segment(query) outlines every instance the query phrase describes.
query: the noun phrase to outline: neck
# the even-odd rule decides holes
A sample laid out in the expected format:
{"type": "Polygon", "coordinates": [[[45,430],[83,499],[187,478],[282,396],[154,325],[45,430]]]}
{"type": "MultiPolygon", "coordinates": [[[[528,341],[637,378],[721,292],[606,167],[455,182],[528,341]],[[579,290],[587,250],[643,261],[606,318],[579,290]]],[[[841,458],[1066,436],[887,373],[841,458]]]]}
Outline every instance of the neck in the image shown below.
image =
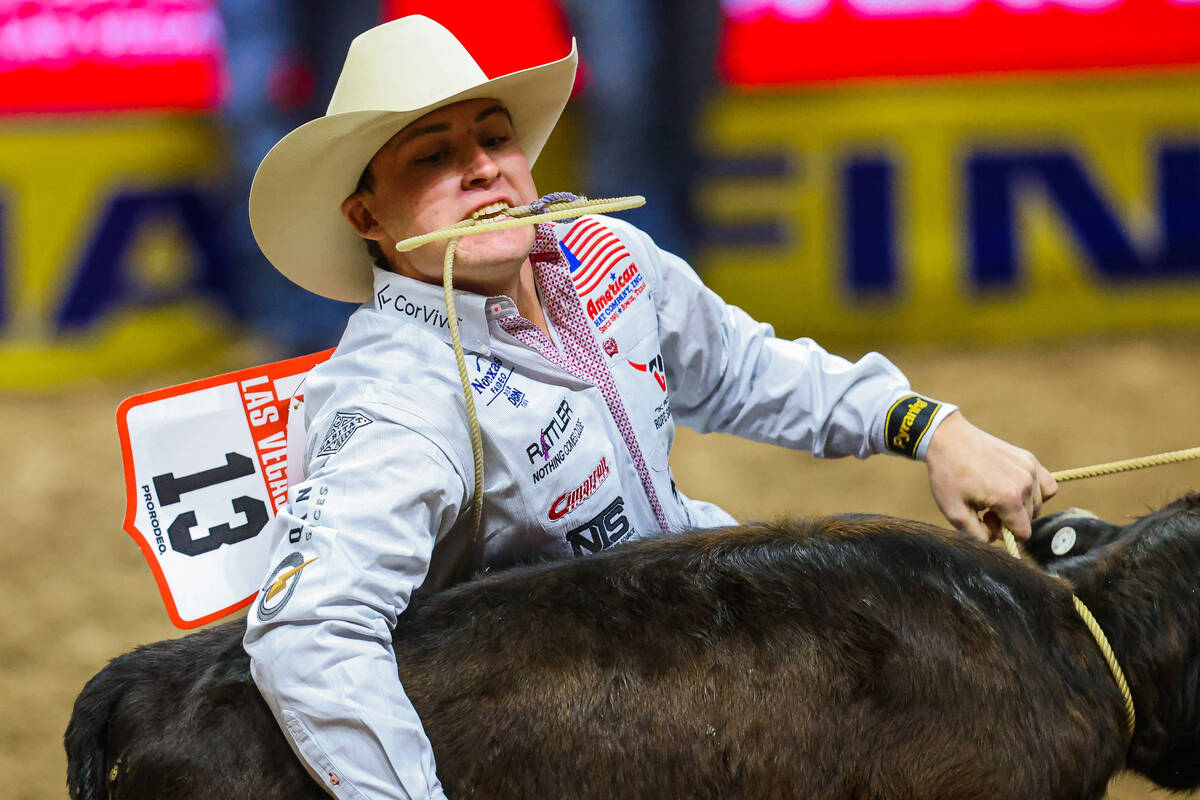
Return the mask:
{"type": "Polygon", "coordinates": [[[514,293],[509,295],[517,305],[519,314],[533,323],[549,337],[548,326],[542,308],[531,263],[527,258],[519,273],[514,288],[514,293]]]}

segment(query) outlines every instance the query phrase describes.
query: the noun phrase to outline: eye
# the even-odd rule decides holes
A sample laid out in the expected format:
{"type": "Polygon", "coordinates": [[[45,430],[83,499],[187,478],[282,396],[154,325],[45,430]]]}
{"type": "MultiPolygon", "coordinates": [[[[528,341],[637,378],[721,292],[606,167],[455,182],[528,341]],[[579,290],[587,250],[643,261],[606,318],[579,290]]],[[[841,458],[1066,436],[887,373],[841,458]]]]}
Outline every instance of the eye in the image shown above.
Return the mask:
{"type": "Polygon", "coordinates": [[[444,148],[426,156],[415,159],[417,163],[428,164],[438,164],[445,160],[449,155],[449,151],[444,148]]]}
{"type": "Polygon", "coordinates": [[[493,149],[502,147],[508,143],[509,139],[508,135],[499,135],[497,136],[487,137],[485,140],[485,146],[493,149]]]}

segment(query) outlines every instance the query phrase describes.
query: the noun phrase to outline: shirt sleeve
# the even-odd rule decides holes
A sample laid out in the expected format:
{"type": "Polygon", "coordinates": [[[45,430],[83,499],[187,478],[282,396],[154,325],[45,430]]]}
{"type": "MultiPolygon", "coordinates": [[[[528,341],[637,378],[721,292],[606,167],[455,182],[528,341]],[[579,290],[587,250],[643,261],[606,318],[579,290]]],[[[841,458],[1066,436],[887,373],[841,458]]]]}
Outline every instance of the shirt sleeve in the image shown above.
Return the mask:
{"type": "MultiPolygon", "coordinates": [[[[796,449],[805,449],[822,459],[852,455],[861,458],[880,452],[901,452],[887,445],[889,416],[903,421],[904,399],[914,397],[906,376],[884,356],[872,351],[854,363],[826,351],[811,339],[784,340],[775,337],[772,326],[758,322],[708,289],[685,260],[660,249],[636,229],[628,228],[642,237],[642,249],[653,272],[663,360],[672,391],[671,404],[674,416],[681,424],[701,432],[721,432],[796,449]]],[[[904,451],[922,460],[935,428],[956,406],[917,398],[933,410],[922,422],[924,435],[916,446],[904,451]]]]}
{"type": "Polygon", "coordinates": [[[425,424],[400,408],[373,402],[339,410],[315,421],[308,438],[308,476],[289,491],[290,504],[272,522],[271,572],[250,611],[244,645],[251,658],[252,675],[299,758],[335,798],[363,800],[444,798],[428,737],[399,680],[391,632],[414,591],[425,578],[435,541],[449,530],[467,502],[470,479],[450,446],[431,437],[425,424]]]}

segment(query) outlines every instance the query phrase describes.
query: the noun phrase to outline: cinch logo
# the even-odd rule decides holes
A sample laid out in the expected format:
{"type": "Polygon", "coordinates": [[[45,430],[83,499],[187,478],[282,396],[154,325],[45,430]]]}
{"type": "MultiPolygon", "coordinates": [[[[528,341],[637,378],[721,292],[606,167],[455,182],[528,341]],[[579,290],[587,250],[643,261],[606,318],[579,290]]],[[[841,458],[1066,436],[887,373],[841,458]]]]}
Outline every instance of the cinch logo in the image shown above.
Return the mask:
{"type": "Polygon", "coordinates": [[[886,420],[887,447],[894,452],[914,458],[921,442],[940,404],[915,395],[909,395],[896,402],[889,410],[886,420]]]}
{"type": "Polygon", "coordinates": [[[557,520],[569,513],[594,494],[596,490],[609,477],[610,469],[605,456],[589,476],[576,488],[569,492],[561,495],[554,501],[549,511],[549,520],[557,520]]]}
{"type": "Polygon", "coordinates": [[[664,392],[668,391],[665,376],[665,365],[660,353],[648,362],[644,364],[639,364],[630,360],[628,363],[635,369],[641,372],[645,372],[649,371],[654,377],[660,388],[664,392]]]}
{"type": "Polygon", "coordinates": [[[580,556],[586,553],[595,553],[610,547],[631,533],[633,529],[624,513],[624,502],[622,497],[618,497],[598,515],[582,526],[567,533],[566,537],[575,556],[580,556]]]}

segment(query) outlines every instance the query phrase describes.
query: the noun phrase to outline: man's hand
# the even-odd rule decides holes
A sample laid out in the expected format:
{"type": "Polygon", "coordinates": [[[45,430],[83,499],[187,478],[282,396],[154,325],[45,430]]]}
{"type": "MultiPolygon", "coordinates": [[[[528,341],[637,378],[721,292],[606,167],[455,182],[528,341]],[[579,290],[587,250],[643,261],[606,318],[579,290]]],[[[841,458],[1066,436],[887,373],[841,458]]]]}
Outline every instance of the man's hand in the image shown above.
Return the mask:
{"type": "Polygon", "coordinates": [[[1009,528],[1018,539],[1027,540],[1031,533],[1031,521],[1040,514],[1042,503],[1057,493],[1057,484],[1050,474],[1030,452],[1011,445],[975,427],[960,412],[954,411],[936,428],[926,453],[931,491],[940,510],[954,527],[984,541],[1000,537],[1002,525],[1009,528]]]}

